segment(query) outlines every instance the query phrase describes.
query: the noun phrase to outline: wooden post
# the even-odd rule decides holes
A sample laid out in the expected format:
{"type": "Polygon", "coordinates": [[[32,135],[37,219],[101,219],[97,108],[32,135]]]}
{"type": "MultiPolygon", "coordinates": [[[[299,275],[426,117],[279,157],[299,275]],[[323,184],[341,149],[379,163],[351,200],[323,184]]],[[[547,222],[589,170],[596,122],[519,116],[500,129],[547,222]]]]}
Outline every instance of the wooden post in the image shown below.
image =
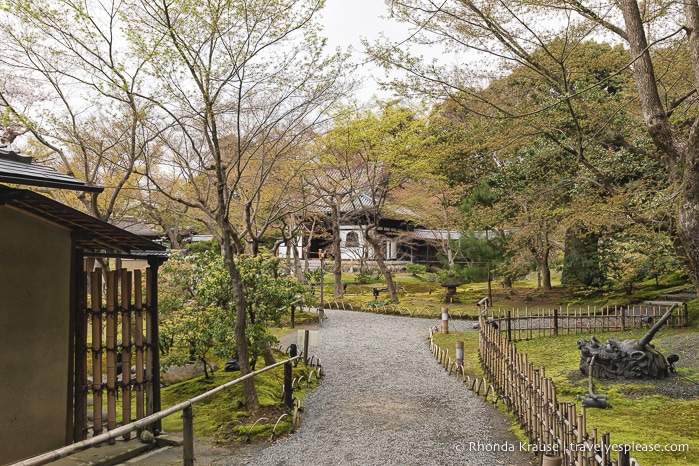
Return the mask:
{"type": "MultiPolygon", "coordinates": [[[[107,377],[107,409],[108,415],[107,424],[108,430],[112,430],[116,428],[116,373],[117,351],[116,347],[117,325],[117,316],[116,303],[118,295],[117,278],[117,271],[109,271],[107,279],[107,305],[106,310],[107,314],[106,335],[107,377]]],[[[115,444],[115,439],[109,439],[108,444],[115,444]]]]}
{"type": "Polygon", "coordinates": [[[304,330],[304,342],[303,357],[303,361],[306,366],[308,363],[309,340],[309,330],[304,330]]]}
{"type": "Polygon", "coordinates": [[[462,341],[457,341],[456,344],[456,353],[455,351],[456,362],[458,365],[463,366],[464,360],[464,342],[462,341]]]}
{"type": "Polygon", "coordinates": [[[488,296],[489,302],[488,301],[488,306],[492,306],[493,305],[492,292],[492,279],[490,263],[487,263],[488,272],[487,277],[488,296]]]}
{"type": "Polygon", "coordinates": [[[441,332],[443,334],[448,334],[449,330],[448,329],[449,324],[448,323],[449,316],[448,312],[448,308],[444,306],[442,306],[441,311],[442,311],[441,332]]]}
{"type": "Polygon", "coordinates": [[[290,409],[294,408],[293,407],[293,402],[292,379],[292,365],[290,361],[284,364],[284,391],[283,396],[285,405],[290,409]]]}
{"type": "MultiPolygon", "coordinates": [[[[150,257],[148,261],[149,266],[147,276],[147,289],[148,325],[147,329],[148,335],[147,342],[150,348],[147,360],[150,364],[149,369],[151,396],[151,401],[148,402],[148,407],[152,409],[149,414],[161,411],[160,379],[160,361],[159,338],[158,299],[158,269],[165,259],[158,257],[150,257]]],[[[153,425],[153,433],[158,434],[162,429],[162,421],[158,420],[153,425]]]]}
{"type": "Polygon", "coordinates": [[[558,309],[554,309],[553,312],[553,323],[554,335],[557,336],[558,336],[559,331],[558,314],[558,309]]]}
{"type": "Polygon", "coordinates": [[[77,442],[87,438],[87,418],[88,384],[87,380],[88,370],[87,366],[88,362],[87,334],[88,330],[88,316],[86,311],[87,301],[87,276],[84,270],[84,260],[82,253],[78,250],[76,260],[76,281],[77,289],[73,304],[75,340],[74,346],[75,360],[74,370],[75,374],[75,397],[74,414],[72,428],[72,438],[65,443],[77,442]]]}
{"type": "Polygon", "coordinates": [[[136,419],[142,419],[145,415],[144,386],[144,341],[143,310],[142,275],[140,270],[135,270],[134,273],[135,286],[134,290],[135,323],[135,328],[134,343],[136,354],[135,358],[136,372],[135,376],[136,390],[136,419]]]}
{"type": "Polygon", "coordinates": [[[623,307],[622,306],[620,310],[621,316],[621,330],[624,331],[626,330],[626,324],[625,320],[626,314],[626,309],[623,307]]]}
{"type": "Polygon", "coordinates": [[[607,447],[610,445],[610,438],[609,433],[603,433],[601,439],[601,443],[602,449],[601,447],[602,464],[606,464],[605,465],[609,463],[609,455],[608,451],[609,451],[607,447]]]}
{"type": "Polygon", "coordinates": [[[290,308],[290,324],[291,328],[295,328],[295,304],[292,304],[290,308]]]}
{"type": "Polygon", "coordinates": [[[629,454],[630,446],[626,444],[622,446],[624,447],[619,449],[618,460],[618,466],[630,466],[630,452],[629,454]]]}
{"type": "MultiPolygon", "coordinates": [[[[122,379],[122,423],[126,424],[131,422],[131,321],[131,290],[132,273],[123,268],[121,281],[122,291],[121,307],[122,333],[121,351],[122,357],[121,373],[122,379]]],[[[128,440],[132,437],[130,432],[123,436],[124,440],[128,440]]]]}
{"type": "Polygon", "coordinates": [[[92,346],[93,408],[93,435],[96,436],[102,433],[102,331],[101,306],[102,297],[101,295],[102,281],[101,270],[99,269],[91,273],[91,301],[92,323],[92,346]]]}
{"type": "MultiPolygon", "coordinates": [[[[153,323],[154,319],[152,315],[152,310],[150,306],[153,293],[152,288],[153,283],[151,270],[146,268],[146,291],[145,314],[144,318],[146,327],[145,348],[145,366],[146,364],[145,377],[146,405],[146,415],[152,415],[155,411],[153,401],[154,385],[154,354],[153,343],[154,339],[153,330],[153,323]]],[[[156,429],[152,424],[150,429],[156,429]]]]}
{"type": "Polygon", "coordinates": [[[320,261],[320,303],[318,309],[318,313],[319,325],[323,326],[322,325],[322,321],[324,317],[324,309],[325,305],[324,300],[324,276],[325,254],[325,250],[319,249],[318,253],[320,261]]]}
{"type": "Polygon", "coordinates": [[[182,419],[183,417],[183,466],[194,466],[194,445],[193,422],[193,410],[191,405],[183,409],[182,419]]]}
{"type": "Polygon", "coordinates": [[[507,310],[506,326],[507,332],[507,341],[510,342],[512,341],[511,330],[511,311],[507,310]]]}

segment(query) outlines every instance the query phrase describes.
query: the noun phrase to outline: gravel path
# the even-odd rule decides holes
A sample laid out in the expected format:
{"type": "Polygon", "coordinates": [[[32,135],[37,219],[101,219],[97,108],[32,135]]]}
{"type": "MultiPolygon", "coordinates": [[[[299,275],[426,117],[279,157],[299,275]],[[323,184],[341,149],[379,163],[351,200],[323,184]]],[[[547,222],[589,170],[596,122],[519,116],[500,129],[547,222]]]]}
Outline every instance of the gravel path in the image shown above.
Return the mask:
{"type": "MultiPolygon", "coordinates": [[[[440,323],[434,320],[418,319],[334,310],[326,310],[327,316],[320,333],[320,345],[308,352],[320,357],[326,372],[324,382],[306,397],[302,426],[297,433],[277,442],[261,452],[255,463],[262,465],[337,465],[342,464],[373,465],[526,465],[533,464],[531,457],[519,452],[519,443],[506,427],[507,423],[498,411],[472,394],[454,377],[449,377],[428,351],[426,341],[429,327],[440,323]],[[492,452],[514,448],[515,452],[492,452]],[[475,444],[482,451],[472,451],[475,444]]],[[[471,324],[466,322],[451,322],[459,330],[470,328],[471,324]]]]}
{"type": "MultiPolygon", "coordinates": [[[[232,451],[196,440],[195,455],[198,465],[226,466],[241,465],[309,466],[328,465],[446,465],[489,466],[503,465],[526,466],[540,463],[530,454],[520,451],[520,443],[508,429],[508,423],[499,411],[470,392],[456,377],[448,375],[427,350],[428,327],[440,324],[437,320],[390,316],[338,310],[326,310],[327,319],[320,330],[319,346],[308,351],[320,357],[325,371],[324,382],[305,397],[301,426],[297,432],[272,444],[252,445],[232,451]]],[[[181,448],[165,453],[172,461],[155,458],[137,464],[147,466],[181,463],[181,448]]],[[[450,321],[450,330],[471,329],[472,322],[450,321]]],[[[284,345],[294,341],[295,333],[283,340],[284,345]]]]}

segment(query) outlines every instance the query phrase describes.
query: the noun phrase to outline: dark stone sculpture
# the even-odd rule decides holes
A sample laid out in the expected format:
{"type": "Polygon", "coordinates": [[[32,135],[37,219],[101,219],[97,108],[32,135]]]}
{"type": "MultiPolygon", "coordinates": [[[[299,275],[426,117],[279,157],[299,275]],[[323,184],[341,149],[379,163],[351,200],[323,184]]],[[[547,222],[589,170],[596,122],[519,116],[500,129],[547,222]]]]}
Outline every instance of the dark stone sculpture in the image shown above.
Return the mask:
{"type": "Polygon", "coordinates": [[[453,277],[449,277],[444,281],[440,285],[446,289],[445,303],[458,303],[459,301],[457,294],[457,287],[463,285],[464,281],[458,278],[453,277]]]}
{"type": "Polygon", "coordinates": [[[650,341],[670,316],[674,309],[674,305],[663,316],[641,339],[637,340],[632,339],[619,342],[614,339],[610,339],[602,345],[593,335],[588,342],[584,338],[578,341],[578,346],[581,352],[580,359],[580,369],[584,375],[589,375],[590,370],[593,377],[612,379],[619,377],[634,379],[657,379],[666,377],[675,370],[673,364],[679,358],[675,355],[671,355],[667,359],[651,345],[650,341]]]}

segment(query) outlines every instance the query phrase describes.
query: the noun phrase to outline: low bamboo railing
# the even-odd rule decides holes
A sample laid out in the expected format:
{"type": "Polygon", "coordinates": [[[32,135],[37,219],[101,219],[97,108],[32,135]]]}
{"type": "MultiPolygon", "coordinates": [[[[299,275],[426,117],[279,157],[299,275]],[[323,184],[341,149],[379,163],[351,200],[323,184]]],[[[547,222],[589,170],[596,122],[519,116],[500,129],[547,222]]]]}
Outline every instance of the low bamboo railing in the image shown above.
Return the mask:
{"type": "MultiPolygon", "coordinates": [[[[290,408],[299,409],[293,405],[292,392],[298,382],[291,378],[293,362],[304,356],[300,355],[284,360],[248,374],[221,385],[207,392],[168,408],[122,426],[116,426],[106,432],[82,441],[8,465],[9,466],[37,466],[51,463],[75,453],[107,443],[113,443],[119,436],[128,437],[133,431],[141,431],[169,416],[181,411],[183,418],[183,466],[194,466],[193,405],[246,380],[281,365],[285,365],[283,396],[284,401],[290,408]]],[[[318,363],[318,378],[320,375],[320,364],[318,363]]],[[[310,382],[311,374],[308,379],[310,382]]]]}
{"type": "Polygon", "coordinates": [[[464,373],[463,368],[449,354],[449,350],[441,348],[434,343],[433,335],[434,329],[430,329],[430,348],[437,361],[451,374],[455,373],[461,376],[468,389],[494,403],[503,402],[516,418],[529,440],[528,450],[555,460],[552,464],[571,466],[638,466],[637,462],[629,456],[629,446],[612,444],[610,433],[599,433],[595,427],[588,431],[585,406],[581,406],[579,411],[575,402],[563,402],[558,400],[552,378],[546,377],[545,368],[536,368],[528,360],[527,355],[518,353],[515,344],[507,340],[506,335],[487,323],[483,316],[480,320],[479,341],[479,355],[487,378],[474,378],[464,373]]]}
{"type": "Polygon", "coordinates": [[[677,304],[678,310],[668,319],[666,326],[674,328],[688,326],[688,311],[685,303],[665,302],[651,302],[647,304],[625,307],[604,308],[590,307],[585,308],[517,309],[510,310],[496,309],[488,309],[489,320],[495,320],[498,324],[499,330],[506,333],[510,341],[516,341],[562,334],[578,334],[596,331],[622,331],[640,328],[649,328],[648,319],[655,321],[659,320],[671,305],[677,304]]]}

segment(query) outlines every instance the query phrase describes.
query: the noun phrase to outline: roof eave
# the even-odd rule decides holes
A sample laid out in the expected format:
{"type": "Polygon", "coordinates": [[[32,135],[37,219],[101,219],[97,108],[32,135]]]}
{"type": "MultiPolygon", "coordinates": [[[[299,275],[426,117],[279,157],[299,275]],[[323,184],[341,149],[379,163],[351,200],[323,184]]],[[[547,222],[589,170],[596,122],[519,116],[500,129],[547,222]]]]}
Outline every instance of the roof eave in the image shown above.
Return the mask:
{"type": "Polygon", "coordinates": [[[104,187],[96,186],[90,186],[79,183],[69,183],[54,181],[50,181],[21,177],[17,177],[6,175],[0,175],[0,182],[4,183],[21,185],[41,187],[63,189],[90,192],[100,193],[104,191],[104,187]]]}

